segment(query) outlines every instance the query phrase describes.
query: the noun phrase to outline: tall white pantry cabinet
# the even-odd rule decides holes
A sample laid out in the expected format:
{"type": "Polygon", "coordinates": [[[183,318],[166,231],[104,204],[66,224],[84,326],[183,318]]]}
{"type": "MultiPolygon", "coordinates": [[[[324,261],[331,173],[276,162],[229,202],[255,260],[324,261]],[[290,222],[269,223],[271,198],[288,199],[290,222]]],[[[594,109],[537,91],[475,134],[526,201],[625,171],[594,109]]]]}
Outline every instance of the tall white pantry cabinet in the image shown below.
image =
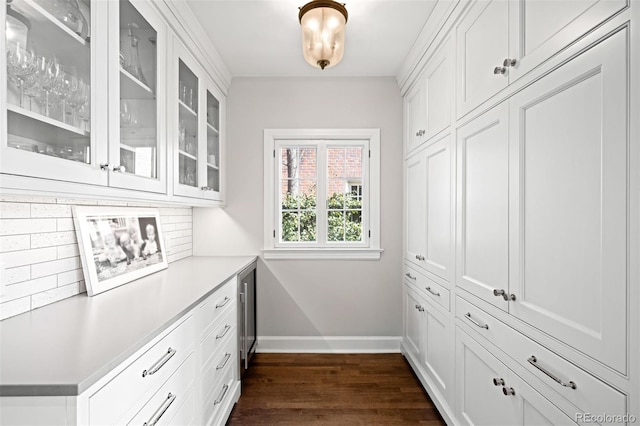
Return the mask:
{"type": "Polygon", "coordinates": [[[438,29],[424,35],[411,53],[399,79],[405,98],[405,257],[403,274],[404,326],[402,351],[448,424],[486,425],[629,424],[640,422],[640,172],[640,3],[633,0],[440,0],[429,20],[438,29]]]}

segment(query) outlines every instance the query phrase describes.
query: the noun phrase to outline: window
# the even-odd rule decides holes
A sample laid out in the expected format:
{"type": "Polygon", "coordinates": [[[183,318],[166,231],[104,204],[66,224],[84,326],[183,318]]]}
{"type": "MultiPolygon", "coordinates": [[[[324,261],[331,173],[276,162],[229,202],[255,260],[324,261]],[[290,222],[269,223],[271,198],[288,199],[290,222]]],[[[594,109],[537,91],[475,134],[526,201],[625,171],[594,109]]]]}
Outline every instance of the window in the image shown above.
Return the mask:
{"type": "Polygon", "coordinates": [[[265,130],[265,258],[348,258],[379,259],[381,251],[379,247],[379,129],[349,130],[295,130],[265,130]]]}

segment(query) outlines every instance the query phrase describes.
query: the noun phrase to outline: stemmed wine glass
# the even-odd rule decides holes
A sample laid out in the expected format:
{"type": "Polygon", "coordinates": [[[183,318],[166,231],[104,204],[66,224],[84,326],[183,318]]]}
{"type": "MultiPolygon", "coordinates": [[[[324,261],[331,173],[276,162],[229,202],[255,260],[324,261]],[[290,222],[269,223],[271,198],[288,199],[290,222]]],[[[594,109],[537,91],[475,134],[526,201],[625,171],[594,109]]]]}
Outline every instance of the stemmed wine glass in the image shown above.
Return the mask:
{"type": "Polygon", "coordinates": [[[44,93],[45,116],[50,117],[50,95],[56,84],[56,79],[57,73],[61,68],[58,61],[55,57],[51,59],[42,56],[37,59],[36,76],[40,87],[44,93]]]}
{"type": "Polygon", "coordinates": [[[18,43],[8,42],[7,56],[8,74],[12,81],[17,84],[20,92],[20,107],[24,108],[24,95],[25,83],[28,77],[34,73],[36,69],[36,62],[35,53],[33,50],[29,51],[25,49],[18,43]]]}
{"type": "Polygon", "coordinates": [[[90,85],[84,82],[83,81],[80,90],[79,89],[80,95],[80,102],[78,112],[78,116],[83,123],[85,131],[89,131],[89,123],[91,115],[90,108],[91,94],[90,85]]]}
{"type": "Polygon", "coordinates": [[[68,73],[63,70],[60,66],[56,75],[56,83],[54,89],[54,93],[59,97],[61,101],[62,115],[62,121],[66,123],[67,107],[67,98],[71,95],[73,91],[77,89],[77,76],[74,71],[68,73]]]}

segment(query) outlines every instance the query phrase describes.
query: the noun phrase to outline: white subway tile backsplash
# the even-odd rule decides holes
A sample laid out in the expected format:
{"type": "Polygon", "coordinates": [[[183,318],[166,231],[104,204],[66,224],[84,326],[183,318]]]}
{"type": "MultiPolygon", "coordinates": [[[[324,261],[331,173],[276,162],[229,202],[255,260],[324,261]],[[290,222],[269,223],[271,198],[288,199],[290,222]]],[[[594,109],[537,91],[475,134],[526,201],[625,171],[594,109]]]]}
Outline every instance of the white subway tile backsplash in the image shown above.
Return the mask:
{"type": "Polygon", "coordinates": [[[39,233],[31,234],[31,247],[34,248],[56,246],[62,245],[71,244],[76,242],[76,236],[75,231],[60,231],[62,232],[39,233]]]}
{"type": "Polygon", "coordinates": [[[31,265],[31,277],[34,278],[57,274],[80,268],[81,268],[81,264],[80,257],[70,257],[70,258],[35,264],[31,265]]]}
{"type": "Polygon", "coordinates": [[[0,320],[23,313],[29,311],[31,308],[31,296],[21,298],[0,304],[0,320]]]}
{"type": "Polygon", "coordinates": [[[24,203],[11,203],[8,202],[4,203],[0,203],[0,218],[4,219],[17,218],[26,218],[30,217],[30,204],[24,203]]]}
{"type": "Polygon", "coordinates": [[[54,275],[10,285],[3,284],[0,289],[0,303],[2,303],[48,290],[57,287],[57,275],[54,275]]]}
{"type": "Polygon", "coordinates": [[[72,244],[70,245],[59,246],[55,249],[57,249],[57,258],[60,259],[69,257],[80,256],[78,244],[72,244]]]}
{"type": "Polygon", "coordinates": [[[54,247],[50,247],[48,248],[43,248],[27,250],[14,251],[0,254],[0,264],[4,265],[5,268],[20,266],[43,262],[58,258],[56,248],[54,247]]]}
{"type": "Polygon", "coordinates": [[[0,236],[0,253],[21,250],[26,250],[30,248],[30,235],[15,235],[13,236],[0,236]]]}
{"type": "Polygon", "coordinates": [[[70,205],[64,205],[60,204],[56,205],[44,204],[31,204],[31,217],[44,217],[57,218],[72,217],[72,211],[70,205]]]}
{"type": "Polygon", "coordinates": [[[26,218],[22,219],[0,219],[0,235],[9,235],[30,234],[36,232],[51,232],[56,231],[56,219],[31,219],[26,218]]]}
{"type": "MultiPolygon", "coordinates": [[[[81,199],[2,195],[0,202],[0,320],[85,292],[86,288],[72,215],[73,205],[133,206],[158,207],[145,203],[85,200],[81,199]]],[[[172,262],[192,255],[192,209],[188,207],[159,207],[168,262],[172,262]]]]}

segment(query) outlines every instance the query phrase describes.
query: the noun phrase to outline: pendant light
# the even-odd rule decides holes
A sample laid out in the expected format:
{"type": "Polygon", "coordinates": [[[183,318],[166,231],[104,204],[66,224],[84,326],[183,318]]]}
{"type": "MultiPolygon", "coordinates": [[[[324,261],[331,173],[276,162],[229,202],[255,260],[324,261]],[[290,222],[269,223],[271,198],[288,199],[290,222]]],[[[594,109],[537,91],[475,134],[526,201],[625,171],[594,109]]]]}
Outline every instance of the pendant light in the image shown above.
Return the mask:
{"type": "Polygon", "coordinates": [[[304,58],[310,65],[323,69],[337,65],[341,61],[344,54],[345,28],[348,18],[348,14],[344,4],[331,0],[314,0],[301,7],[299,13],[299,19],[302,30],[302,41],[304,58]]]}

